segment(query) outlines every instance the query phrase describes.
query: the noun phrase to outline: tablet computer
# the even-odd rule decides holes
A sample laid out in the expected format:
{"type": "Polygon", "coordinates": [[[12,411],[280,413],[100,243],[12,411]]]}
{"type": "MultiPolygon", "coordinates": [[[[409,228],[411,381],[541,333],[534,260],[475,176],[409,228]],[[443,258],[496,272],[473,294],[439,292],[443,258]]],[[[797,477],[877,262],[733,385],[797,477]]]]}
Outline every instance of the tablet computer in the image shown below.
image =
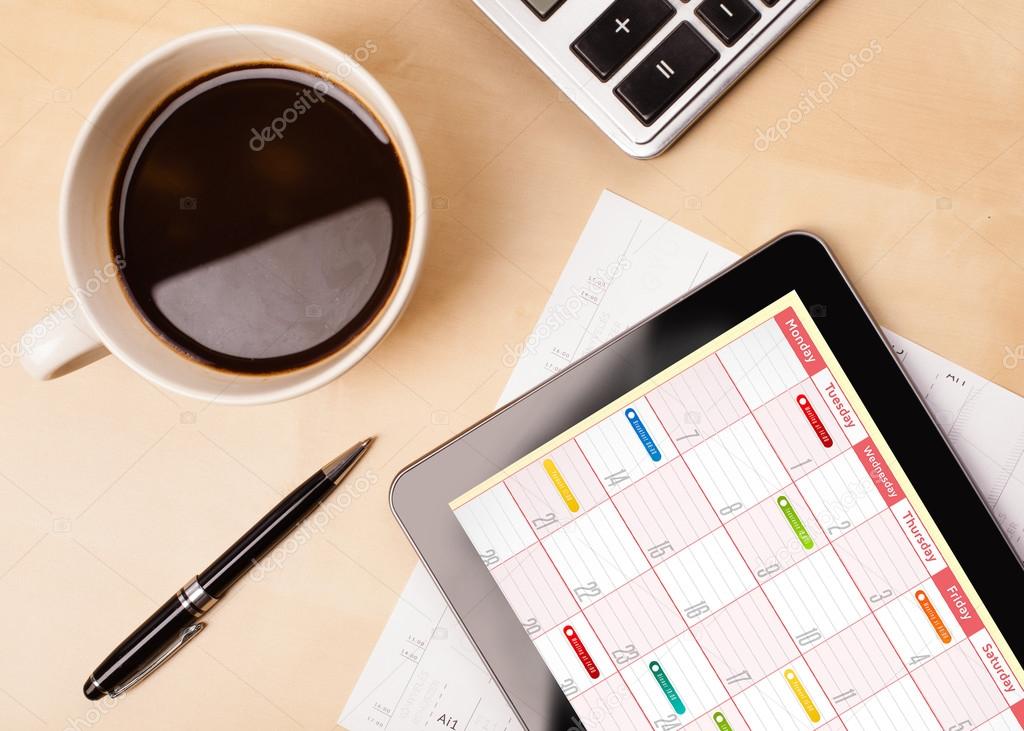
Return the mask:
{"type": "Polygon", "coordinates": [[[1024,651],[1017,599],[1022,566],[825,245],[809,233],[786,234],[405,469],[392,484],[392,509],[526,728],[533,730],[594,729],[1016,729],[1024,726],[1024,676],[1016,654],[1024,651]]]}

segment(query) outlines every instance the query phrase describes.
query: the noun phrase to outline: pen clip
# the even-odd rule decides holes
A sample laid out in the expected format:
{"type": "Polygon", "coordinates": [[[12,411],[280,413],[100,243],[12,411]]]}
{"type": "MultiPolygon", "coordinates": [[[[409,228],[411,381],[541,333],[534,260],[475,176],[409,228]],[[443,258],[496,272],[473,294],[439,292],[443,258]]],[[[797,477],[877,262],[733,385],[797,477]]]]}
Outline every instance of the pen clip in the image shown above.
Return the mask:
{"type": "Polygon", "coordinates": [[[108,695],[112,698],[117,698],[139,683],[175,654],[200,632],[207,624],[203,622],[198,622],[184,628],[179,632],[178,636],[136,673],[121,684],[115,687],[108,695]]]}

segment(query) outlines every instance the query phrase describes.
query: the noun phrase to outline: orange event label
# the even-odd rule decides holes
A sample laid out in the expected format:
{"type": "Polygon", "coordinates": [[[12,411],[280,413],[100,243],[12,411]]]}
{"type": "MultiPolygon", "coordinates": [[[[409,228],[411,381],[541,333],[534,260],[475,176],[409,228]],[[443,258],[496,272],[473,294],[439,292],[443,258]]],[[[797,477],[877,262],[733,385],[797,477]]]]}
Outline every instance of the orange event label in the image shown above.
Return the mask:
{"type": "Polygon", "coordinates": [[[949,644],[952,639],[951,634],[926,593],[924,590],[919,589],[915,593],[915,598],[940,640],[945,644],[949,644]]]}

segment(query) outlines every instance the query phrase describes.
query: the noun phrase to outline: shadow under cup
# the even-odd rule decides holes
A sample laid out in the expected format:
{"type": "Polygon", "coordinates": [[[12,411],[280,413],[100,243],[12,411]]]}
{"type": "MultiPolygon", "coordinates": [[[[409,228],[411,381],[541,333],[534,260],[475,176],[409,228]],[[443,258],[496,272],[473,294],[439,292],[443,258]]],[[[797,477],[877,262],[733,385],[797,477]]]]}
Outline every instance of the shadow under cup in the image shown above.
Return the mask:
{"type": "MultiPolygon", "coordinates": [[[[68,276],[90,325],[108,349],[146,377],[167,388],[193,397],[214,398],[223,403],[262,403],[296,396],[329,382],[362,358],[393,326],[409,297],[422,259],[426,224],[422,163],[406,123],[388,95],[357,63],[335,49],[306,36],[270,27],[217,28],[185,37],[155,52],[126,73],[101,101],[80,137],[68,169],[63,193],[61,231],[68,276]],[[348,331],[338,327],[324,347],[311,349],[304,358],[290,361],[278,351],[252,367],[257,351],[242,352],[238,361],[213,357],[152,316],[119,270],[125,261],[114,256],[126,242],[128,267],[133,261],[131,230],[118,225],[118,202],[130,213],[132,202],[111,201],[120,190],[123,174],[135,148],[133,140],[181,91],[228,70],[277,68],[324,77],[357,101],[388,138],[398,157],[408,199],[407,235],[398,259],[384,275],[387,290],[371,310],[356,317],[348,331]]],[[[298,314],[329,330],[339,323],[324,320],[331,302],[296,302],[298,314]]],[[[259,142],[271,149],[277,139],[245,130],[242,140],[251,155],[266,155],[259,142]]],[[[174,213],[186,216],[204,204],[201,196],[173,196],[174,213]]],[[[192,283],[192,293],[202,293],[204,281],[201,272],[192,283]]],[[[315,242],[318,235],[315,219],[306,239],[315,242]]],[[[181,300],[188,287],[166,290],[181,300]]],[[[287,246],[276,254],[280,261],[287,246]]]]}

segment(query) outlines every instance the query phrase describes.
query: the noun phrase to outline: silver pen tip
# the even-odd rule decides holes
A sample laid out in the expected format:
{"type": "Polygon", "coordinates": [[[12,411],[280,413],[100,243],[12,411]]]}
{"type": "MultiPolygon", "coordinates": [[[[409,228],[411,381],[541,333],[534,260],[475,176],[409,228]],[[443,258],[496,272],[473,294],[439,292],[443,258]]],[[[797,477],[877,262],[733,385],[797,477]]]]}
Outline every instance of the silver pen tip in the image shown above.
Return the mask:
{"type": "Polygon", "coordinates": [[[362,456],[374,440],[374,437],[370,437],[363,440],[341,454],[323,466],[322,470],[326,477],[337,484],[348,472],[362,456]]]}

